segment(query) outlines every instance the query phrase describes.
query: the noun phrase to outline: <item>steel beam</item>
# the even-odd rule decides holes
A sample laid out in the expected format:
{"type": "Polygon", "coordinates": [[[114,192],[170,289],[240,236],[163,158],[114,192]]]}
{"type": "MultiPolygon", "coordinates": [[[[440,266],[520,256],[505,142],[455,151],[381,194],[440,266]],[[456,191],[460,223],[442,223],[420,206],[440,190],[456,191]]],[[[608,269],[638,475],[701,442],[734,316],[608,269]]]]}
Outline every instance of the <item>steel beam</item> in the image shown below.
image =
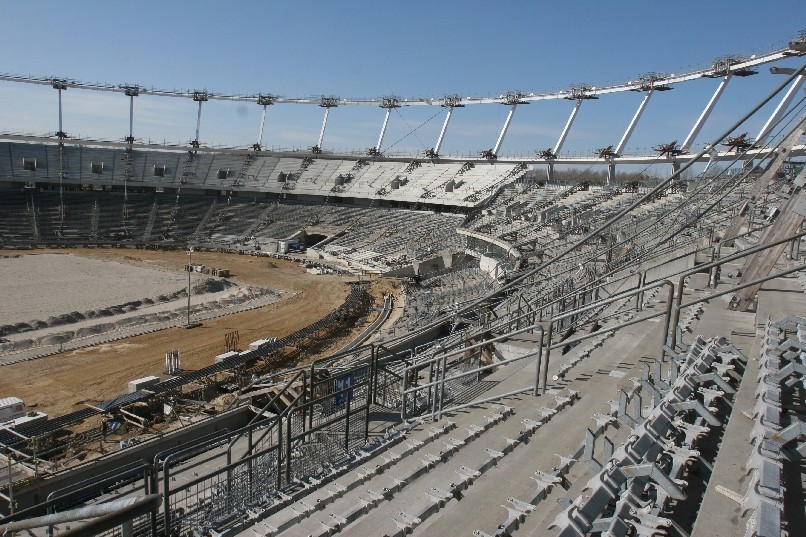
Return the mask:
{"type": "Polygon", "coordinates": [[[703,111],[682,144],[681,149],[685,151],[689,151],[692,143],[693,143],[725,89],[732,76],[732,73],[728,73],[722,80],[703,111]]]}
{"type": "Polygon", "coordinates": [[[455,107],[450,106],[452,107],[448,107],[448,112],[442,127],[436,143],[434,147],[434,153],[438,156],[441,146],[442,142],[453,112],[455,107]]]}
{"type": "Polygon", "coordinates": [[[575,104],[567,121],[553,150],[553,155],[558,155],[561,150],[564,143],[577,114],[582,103],[582,99],[578,99],[575,104]]]}
{"type": "Polygon", "coordinates": [[[637,124],[649,100],[654,92],[651,88],[645,95],[617,146],[615,150],[615,154],[621,154],[637,124]]]}
{"type": "Polygon", "coordinates": [[[495,145],[492,150],[493,155],[497,156],[500,148],[502,144],[510,123],[515,111],[517,104],[512,104],[509,111],[503,127],[500,133],[495,145]]]}
{"type": "Polygon", "coordinates": [[[805,76],[801,74],[793,81],[791,86],[758,134],[755,139],[755,144],[762,144],[764,140],[777,125],[777,124],[783,117],[787,109],[795,96],[804,83],[805,76]]]}

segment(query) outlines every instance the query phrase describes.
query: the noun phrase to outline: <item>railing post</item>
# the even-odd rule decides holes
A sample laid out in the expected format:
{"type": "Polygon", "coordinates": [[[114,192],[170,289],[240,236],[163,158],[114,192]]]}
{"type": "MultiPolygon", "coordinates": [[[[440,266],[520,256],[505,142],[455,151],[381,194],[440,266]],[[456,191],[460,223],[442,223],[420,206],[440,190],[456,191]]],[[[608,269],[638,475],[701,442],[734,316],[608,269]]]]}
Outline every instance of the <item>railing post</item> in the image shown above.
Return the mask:
{"type": "Polygon", "coordinates": [[[676,291],[672,316],[672,320],[670,324],[671,334],[668,335],[669,347],[673,352],[676,352],[675,348],[677,343],[676,338],[676,331],[679,324],[680,316],[680,311],[682,302],[685,279],[685,276],[681,276],[678,281],[676,291]]]}
{"type": "Polygon", "coordinates": [[[446,353],[442,360],[442,373],[440,381],[440,393],[439,397],[438,408],[437,421],[441,420],[442,414],[443,405],[445,393],[445,385],[447,366],[447,362],[448,358],[446,353]]]}
{"type": "Polygon", "coordinates": [[[250,457],[248,463],[248,479],[250,494],[253,489],[253,469],[254,459],[251,457],[253,448],[253,430],[251,427],[248,432],[248,447],[247,456],[250,457]]]}
{"type": "Polygon", "coordinates": [[[544,332],[542,326],[537,326],[540,330],[540,338],[538,342],[538,350],[536,364],[535,383],[533,391],[533,396],[539,396],[540,369],[542,360],[543,346],[543,342],[544,332]]]}
{"type": "Polygon", "coordinates": [[[293,408],[286,416],[286,468],[286,485],[290,484],[291,480],[292,449],[292,416],[293,408]]]}
{"type": "MultiPolygon", "coordinates": [[[[148,472],[150,473],[149,479],[150,493],[154,494],[158,493],[158,474],[157,463],[150,465],[148,472]]],[[[152,511],[150,517],[151,537],[157,537],[157,531],[159,511],[159,506],[157,505],[152,511]]],[[[163,493],[167,496],[167,492],[163,493]]]]}
{"type": "Polygon", "coordinates": [[[171,455],[168,455],[163,462],[163,515],[164,519],[163,524],[163,531],[165,535],[172,535],[170,519],[170,481],[169,477],[170,471],[170,463],[171,455]]]}
{"type": "Polygon", "coordinates": [[[284,454],[284,439],[283,430],[282,415],[278,416],[279,421],[278,426],[277,460],[277,489],[282,488],[282,465],[284,454]]]}
{"type": "Polygon", "coordinates": [[[227,507],[228,511],[231,510],[232,494],[232,468],[231,470],[232,459],[231,452],[232,448],[230,447],[227,451],[226,461],[227,469],[227,507]]]}
{"type": "Polygon", "coordinates": [[[548,370],[550,362],[550,357],[553,333],[553,315],[549,320],[549,324],[546,345],[546,350],[545,363],[543,368],[543,372],[542,379],[543,389],[542,393],[545,394],[547,390],[547,382],[548,370]]]}
{"type": "Polygon", "coordinates": [[[350,418],[352,397],[351,394],[352,390],[348,386],[347,393],[346,407],[345,430],[345,443],[344,447],[345,451],[349,451],[350,424],[350,418]]]}
{"type": "MultiPolygon", "coordinates": [[[[406,398],[407,396],[406,391],[408,388],[408,376],[409,366],[405,366],[403,370],[402,388],[401,397],[401,420],[406,421],[406,398]]],[[[413,362],[411,366],[413,368],[413,362]]]]}
{"type": "Polygon", "coordinates": [[[674,284],[670,280],[665,280],[665,284],[669,286],[667,297],[666,311],[664,318],[664,326],[662,334],[662,339],[660,347],[659,363],[664,363],[665,352],[664,347],[669,341],[669,330],[672,317],[673,303],[675,292],[674,284]]]}

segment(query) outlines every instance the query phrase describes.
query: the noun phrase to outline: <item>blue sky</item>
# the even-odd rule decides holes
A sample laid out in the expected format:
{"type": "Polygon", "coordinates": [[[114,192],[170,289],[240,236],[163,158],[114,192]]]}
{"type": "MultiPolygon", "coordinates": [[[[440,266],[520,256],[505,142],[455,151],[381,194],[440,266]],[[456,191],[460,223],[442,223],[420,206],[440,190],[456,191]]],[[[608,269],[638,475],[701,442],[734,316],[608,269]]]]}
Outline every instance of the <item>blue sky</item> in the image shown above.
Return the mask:
{"type": "MultiPolygon", "coordinates": [[[[709,65],[717,57],[730,53],[752,55],[780,47],[805,27],[803,0],[734,1],[492,1],[396,2],[372,1],[155,1],[117,2],[86,0],[74,2],[4,0],[0,6],[3,45],[0,49],[0,72],[65,77],[91,82],[130,83],[179,90],[206,89],[222,93],[270,93],[292,97],[331,95],[343,97],[377,97],[391,94],[403,97],[440,97],[447,92],[470,96],[497,96],[511,89],[532,92],[557,91],[582,82],[597,86],[626,81],[646,72],[679,73],[709,65]]],[[[717,86],[716,80],[699,80],[654,96],[627,149],[634,153],[676,138],[681,141],[717,86]]],[[[121,140],[128,131],[128,101],[123,95],[70,89],[64,95],[64,129],[69,135],[121,140]]],[[[567,154],[587,154],[595,147],[616,144],[642,97],[639,93],[628,92],[584,103],[564,149],[567,154]]],[[[45,133],[57,131],[57,93],[50,88],[0,82],[0,131],[45,133]]],[[[554,145],[573,103],[561,100],[519,106],[500,153],[528,155],[554,145]]],[[[192,101],[143,95],[135,100],[135,138],[186,142],[194,137],[196,109],[192,101]]],[[[508,111],[503,105],[469,106],[454,113],[441,153],[473,153],[493,146],[508,111]]],[[[260,106],[210,101],[204,105],[200,138],[203,143],[248,146],[257,140],[260,106]]],[[[435,144],[446,111],[435,107],[403,107],[393,112],[383,147],[419,153],[435,144]]],[[[324,111],[317,106],[275,105],[268,110],[264,144],[279,147],[305,147],[315,144],[324,111]]],[[[374,107],[341,107],[331,110],[324,146],[333,150],[365,149],[376,143],[385,111],[374,107]]],[[[783,80],[763,67],[759,76],[732,81],[697,142],[706,142],[783,80]]],[[[769,114],[771,106],[745,129],[755,133],[769,114]]],[[[784,61],[781,66],[798,66],[802,59],[784,61]]]]}

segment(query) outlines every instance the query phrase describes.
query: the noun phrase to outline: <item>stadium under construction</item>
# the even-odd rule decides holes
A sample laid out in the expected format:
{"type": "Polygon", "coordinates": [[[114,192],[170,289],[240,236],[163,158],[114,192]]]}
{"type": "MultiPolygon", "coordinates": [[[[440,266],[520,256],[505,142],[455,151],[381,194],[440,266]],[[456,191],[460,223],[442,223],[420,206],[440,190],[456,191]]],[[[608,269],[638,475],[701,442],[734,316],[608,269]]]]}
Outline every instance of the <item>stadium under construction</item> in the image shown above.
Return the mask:
{"type": "MultiPolygon", "coordinates": [[[[58,130],[49,135],[0,134],[0,245],[8,255],[46,247],[215,252],[295,260],[319,271],[353,274],[341,305],[295,332],[242,344],[235,339],[208,366],[182,371],[178,353],[166,356],[166,374],[133,382],[129,392],[59,416],[26,416],[1,426],[0,442],[8,460],[8,478],[0,488],[4,532],[70,535],[320,535],[633,536],[796,535],[805,522],[806,277],[801,249],[806,213],[806,99],[803,92],[806,34],[781,49],[752,57],[722,57],[707,68],[676,75],[652,73],[612,86],[577,85],[556,93],[507,92],[496,98],[295,98],[94,84],[61,78],[0,75],[0,83],[50,85],[59,104],[58,130]],[[697,83],[716,86],[696,121],[673,142],[666,140],[647,154],[627,154],[628,144],[646,109],[678,86],[697,83]],[[114,92],[129,100],[129,133],[119,141],[71,138],[62,120],[62,94],[67,91],[114,92]],[[186,146],[145,143],[134,137],[134,101],[144,96],[197,102],[196,135],[186,146]],[[502,149],[519,107],[550,100],[568,100],[570,114],[555,145],[527,157],[508,157],[502,149]],[[635,115],[612,129],[614,144],[579,156],[566,155],[562,149],[579,113],[625,91],[637,93],[635,115]],[[262,110],[256,143],[248,148],[207,147],[200,139],[203,109],[218,100],[257,104],[262,110]],[[493,145],[479,154],[449,157],[440,152],[453,115],[470,106],[506,106],[507,115],[493,145]],[[407,106],[431,107],[445,116],[436,144],[419,155],[395,154],[383,144],[394,109],[407,106]],[[328,151],[327,124],[333,107],[379,106],[384,114],[376,144],[360,154],[328,151]],[[273,106],[320,106],[324,115],[316,145],[302,149],[268,149],[263,126],[273,106]],[[747,110],[735,110],[721,135],[703,141],[701,132],[724,93],[754,74],[772,81],[747,110]],[[355,325],[365,319],[367,327],[331,356],[291,367],[265,367],[291,348],[304,348],[355,325]],[[405,285],[402,303],[373,304],[365,289],[368,276],[397,279],[405,285]],[[131,434],[178,416],[171,429],[136,443],[131,434]],[[744,128],[750,119],[763,125],[757,133],[744,128]],[[87,448],[112,441],[114,449],[87,448]]],[[[45,356],[45,338],[33,339],[19,322],[0,327],[0,359],[6,364],[45,356]]],[[[83,335],[78,326],[56,344],[59,352],[83,335]]],[[[186,324],[191,325],[190,283],[186,324]]]]}

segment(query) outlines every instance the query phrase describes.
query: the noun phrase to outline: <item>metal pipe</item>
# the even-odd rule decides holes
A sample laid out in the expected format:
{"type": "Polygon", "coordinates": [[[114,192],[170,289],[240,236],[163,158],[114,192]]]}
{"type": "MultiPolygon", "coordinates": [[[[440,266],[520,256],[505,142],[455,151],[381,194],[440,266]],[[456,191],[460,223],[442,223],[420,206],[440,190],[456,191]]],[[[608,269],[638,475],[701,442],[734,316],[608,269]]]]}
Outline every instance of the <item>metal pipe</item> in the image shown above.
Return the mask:
{"type": "Polygon", "coordinates": [[[129,127],[129,144],[133,143],[133,107],[134,95],[130,95],[130,104],[129,127]]]}
{"type": "Polygon", "coordinates": [[[376,149],[379,153],[381,151],[381,147],[385,134],[390,116],[392,107],[387,107],[385,117],[383,122],[382,127],[376,147],[376,149]]]}
{"type": "Polygon", "coordinates": [[[190,319],[191,297],[191,273],[193,269],[192,266],[192,257],[193,249],[194,248],[190,247],[187,252],[188,258],[189,260],[187,270],[188,268],[188,272],[187,311],[187,326],[190,327],[190,319]]]}
{"type": "Polygon", "coordinates": [[[503,141],[515,111],[517,104],[512,104],[502,129],[497,140],[495,145],[492,150],[493,155],[497,156],[498,152],[503,141]]]}
{"type": "MultiPolygon", "coordinates": [[[[543,366],[543,373],[542,378],[543,390],[543,394],[547,393],[546,392],[547,386],[547,377],[550,360],[550,356],[552,347],[551,343],[553,335],[553,328],[554,320],[552,316],[549,321],[545,352],[545,363],[543,366]]],[[[538,360],[538,371],[540,368],[540,362],[543,360],[538,360]]]]}
{"type": "MultiPolygon", "coordinates": [[[[464,352],[485,346],[490,344],[508,339],[515,335],[530,331],[536,328],[543,330],[541,326],[534,324],[536,325],[531,325],[485,341],[461,348],[455,351],[445,354],[445,356],[453,356],[464,353],[464,352]]],[[[419,362],[413,364],[403,371],[414,368],[421,368],[426,365],[441,360],[441,357],[432,356],[432,357],[426,360],[419,362]]],[[[445,351],[436,351],[440,353],[445,351]]]]}
{"type": "Polygon", "coordinates": [[[688,151],[695,138],[696,138],[705,122],[708,118],[721,95],[733,75],[730,71],[722,80],[700,116],[683,142],[681,146],[683,150],[688,151]]]}
{"type": "Polygon", "coordinates": [[[63,134],[62,110],[62,90],[60,87],[58,90],[58,109],[59,137],[61,138],[63,134]]]}
{"type": "Polygon", "coordinates": [[[615,150],[616,155],[620,154],[626,145],[640,118],[649,100],[654,92],[651,88],[646,94],[643,99],[624,133],[615,150]]]}
{"type": "MultiPolygon", "coordinates": [[[[515,395],[533,390],[533,386],[529,386],[527,387],[481,399],[455,406],[453,406],[443,412],[451,412],[477,405],[487,403],[515,395]]],[[[435,415],[436,411],[428,414],[416,417],[416,420],[420,420],[429,418],[435,415]]]]}
{"type": "Polygon", "coordinates": [[[536,363],[535,382],[533,389],[532,396],[538,396],[539,394],[540,367],[542,359],[543,347],[543,340],[544,334],[542,326],[540,328],[540,338],[538,341],[537,359],[536,363]]]}
{"type": "Polygon", "coordinates": [[[297,372],[269,402],[261,408],[259,413],[249,422],[234,439],[228,443],[228,450],[232,447],[236,441],[240,439],[243,435],[244,430],[255,423],[262,415],[276,400],[282,394],[299,378],[299,376],[305,374],[305,370],[302,369],[297,372]]]}
{"type": "Polygon", "coordinates": [[[666,310],[664,318],[664,325],[661,342],[659,362],[663,363],[665,354],[663,347],[668,343],[670,322],[671,322],[672,312],[674,299],[675,287],[670,281],[669,286],[666,304],[666,310]]]}
{"type": "Polygon", "coordinates": [[[806,269],[806,264],[784,270],[773,275],[769,275],[731,288],[727,290],[715,293],[708,296],[684,303],[680,305],[680,308],[686,308],[701,302],[706,302],[710,300],[745,288],[754,286],[779,277],[806,269]]]}
{"type": "Polygon", "coordinates": [[[41,516],[13,522],[0,526],[0,534],[4,535],[13,532],[49,526],[96,517],[109,514],[119,514],[127,508],[145,507],[145,512],[149,511],[161,501],[161,494],[151,494],[146,496],[120,499],[63,512],[41,516]]]}
{"type": "Polygon", "coordinates": [[[257,143],[258,147],[262,145],[263,134],[264,132],[265,121],[267,110],[267,105],[264,104],[262,108],[261,118],[257,143]]]}
{"type": "Polygon", "coordinates": [[[322,148],[323,140],[327,124],[329,113],[330,107],[325,107],[325,110],[323,120],[320,131],[319,137],[317,143],[317,147],[321,149],[322,148]]]}
{"type": "MultiPolygon", "coordinates": [[[[502,361],[492,364],[479,367],[473,370],[462,373],[451,378],[455,379],[459,378],[480,372],[492,369],[527,358],[537,355],[537,351],[532,351],[517,357],[502,361]]],[[[437,380],[434,380],[426,384],[418,385],[408,389],[404,394],[412,393],[418,390],[436,386],[441,384],[441,380],[438,376],[437,380]]],[[[436,406],[432,411],[437,412],[436,406]]]]}
{"type": "Polygon", "coordinates": [[[454,107],[450,106],[452,107],[448,107],[448,112],[437,140],[436,144],[434,148],[434,153],[438,155],[440,149],[449,123],[454,109],[454,107]]]}
{"type": "Polygon", "coordinates": [[[447,373],[447,355],[442,356],[441,368],[442,372],[441,376],[440,393],[438,403],[438,413],[436,418],[437,420],[441,419],[443,408],[445,392],[445,384],[447,373]]]}
{"type": "Polygon", "coordinates": [[[145,496],[140,503],[134,504],[123,508],[119,511],[114,513],[110,513],[81,526],[67,531],[60,534],[60,536],[66,536],[75,537],[87,535],[96,535],[119,526],[123,526],[123,535],[125,536],[127,527],[131,530],[131,523],[133,519],[139,516],[147,514],[159,505],[159,495],[149,495],[157,498],[151,499],[145,496]]]}
{"type": "Polygon", "coordinates": [[[803,84],[805,76],[800,74],[793,83],[760,131],[759,132],[755,139],[755,144],[761,144],[765,138],[769,135],[774,126],[778,123],[793,99],[803,84]]]}
{"type": "Polygon", "coordinates": [[[200,99],[198,102],[198,110],[197,117],[196,132],[195,141],[199,141],[200,125],[200,120],[201,116],[202,104],[203,101],[200,99]]]}
{"type": "MultiPolygon", "coordinates": [[[[554,156],[558,155],[563,145],[582,103],[582,99],[578,99],[576,103],[556,144],[553,150],[554,156]]],[[[552,163],[548,165],[553,167],[552,163]]],[[[550,176],[548,179],[551,180],[550,176]]]]}

